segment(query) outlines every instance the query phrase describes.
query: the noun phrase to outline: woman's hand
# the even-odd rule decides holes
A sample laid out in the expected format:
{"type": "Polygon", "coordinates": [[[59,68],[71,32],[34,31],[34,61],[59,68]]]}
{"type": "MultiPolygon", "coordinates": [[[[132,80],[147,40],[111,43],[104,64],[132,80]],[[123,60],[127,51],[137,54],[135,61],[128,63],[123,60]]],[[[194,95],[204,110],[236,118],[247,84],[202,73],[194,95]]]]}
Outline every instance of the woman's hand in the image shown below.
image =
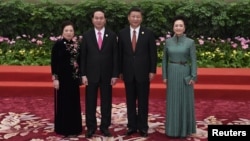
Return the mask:
{"type": "Polygon", "coordinates": [[[154,73],[149,73],[149,80],[152,81],[155,75],[154,73]]]}
{"type": "Polygon", "coordinates": [[[194,80],[190,80],[189,83],[189,85],[194,85],[195,83],[195,81],[194,80]]]}
{"type": "Polygon", "coordinates": [[[86,76],[82,76],[82,81],[83,85],[88,85],[88,80],[86,76]]]}
{"type": "Polygon", "coordinates": [[[59,88],[59,80],[55,80],[57,79],[53,80],[53,84],[54,88],[58,90],[59,88]]]}
{"type": "Polygon", "coordinates": [[[115,85],[117,83],[117,79],[119,78],[111,78],[111,85],[115,85]]]}

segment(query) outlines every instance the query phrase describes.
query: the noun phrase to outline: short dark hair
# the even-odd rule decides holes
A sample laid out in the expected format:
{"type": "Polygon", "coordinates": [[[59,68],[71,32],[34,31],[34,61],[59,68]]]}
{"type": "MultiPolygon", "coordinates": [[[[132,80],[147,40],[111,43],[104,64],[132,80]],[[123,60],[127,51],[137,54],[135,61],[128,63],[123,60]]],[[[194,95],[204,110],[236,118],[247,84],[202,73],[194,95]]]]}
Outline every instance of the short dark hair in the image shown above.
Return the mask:
{"type": "Polygon", "coordinates": [[[172,23],[174,26],[175,21],[180,20],[182,20],[184,24],[185,28],[187,24],[186,17],[183,15],[178,15],[174,17],[172,23]]]}
{"type": "Polygon", "coordinates": [[[72,22],[68,20],[64,21],[63,21],[61,25],[61,30],[63,33],[64,28],[69,25],[71,25],[73,28],[74,30],[74,26],[73,22],[72,22]]]}
{"type": "Polygon", "coordinates": [[[133,12],[140,12],[143,16],[143,10],[139,7],[133,7],[128,11],[128,15],[132,14],[130,13],[133,12]]]}
{"type": "Polygon", "coordinates": [[[102,12],[104,14],[104,18],[106,18],[105,15],[105,13],[103,9],[95,9],[92,13],[91,18],[93,18],[95,13],[98,12],[102,12]]]}

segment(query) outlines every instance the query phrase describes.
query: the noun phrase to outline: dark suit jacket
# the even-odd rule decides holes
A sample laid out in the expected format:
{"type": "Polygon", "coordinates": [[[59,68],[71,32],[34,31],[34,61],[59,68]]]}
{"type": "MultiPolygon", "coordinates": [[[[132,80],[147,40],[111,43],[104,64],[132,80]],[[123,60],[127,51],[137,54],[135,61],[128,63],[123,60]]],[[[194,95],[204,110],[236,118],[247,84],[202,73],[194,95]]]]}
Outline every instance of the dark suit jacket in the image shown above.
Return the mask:
{"type": "Polygon", "coordinates": [[[156,73],[157,59],[157,51],[155,39],[153,32],[144,27],[140,27],[139,33],[137,41],[136,48],[135,52],[133,52],[132,47],[130,32],[130,27],[126,27],[119,32],[118,39],[119,55],[120,63],[119,67],[120,71],[121,74],[122,72],[124,81],[132,81],[132,80],[135,75],[136,80],[141,82],[144,81],[148,81],[149,79],[149,73],[156,73]]]}
{"type": "Polygon", "coordinates": [[[106,28],[105,27],[105,32],[103,38],[102,48],[103,49],[99,50],[97,40],[94,29],[91,29],[83,34],[83,39],[80,48],[80,66],[81,76],[87,76],[89,82],[97,82],[101,79],[104,82],[110,83],[111,78],[114,77],[118,77],[119,73],[118,68],[118,55],[117,38],[116,34],[112,31],[106,28]]]}

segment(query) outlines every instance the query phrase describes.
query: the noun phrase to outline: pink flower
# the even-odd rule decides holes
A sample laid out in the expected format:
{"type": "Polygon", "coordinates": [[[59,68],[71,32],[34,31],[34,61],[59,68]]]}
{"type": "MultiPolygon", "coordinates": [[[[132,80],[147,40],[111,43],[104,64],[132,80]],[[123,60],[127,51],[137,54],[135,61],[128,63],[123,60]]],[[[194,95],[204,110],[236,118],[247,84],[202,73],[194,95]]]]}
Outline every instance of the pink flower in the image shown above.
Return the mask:
{"type": "Polygon", "coordinates": [[[198,41],[200,45],[203,45],[204,43],[205,42],[201,39],[198,40],[198,41]]]}
{"type": "Polygon", "coordinates": [[[53,36],[49,38],[51,39],[49,40],[53,41],[57,41],[57,38],[53,36]]]}
{"type": "Polygon", "coordinates": [[[63,38],[60,34],[60,36],[56,37],[58,39],[62,39],[63,38]]]}
{"type": "Polygon", "coordinates": [[[164,41],[165,41],[165,37],[159,37],[159,38],[161,42],[164,41]]]}
{"type": "Polygon", "coordinates": [[[248,48],[248,44],[246,44],[242,46],[242,49],[247,49],[248,48]]]}
{"type": "Polygon", "coordinates": [[[237,48],[238,44],[237,46],[237,43],[233,43],[231,44],[233,48],[237,48]]]}
{"type": "Polygon", "coordinates": [[[166,38],[171,38],[171,36],[172,35],[168,34],[167,33],[166,38]]]}
{"type": "Polygon", "coordinates": [[[36,42],[36,39],[35,38],[32,38],[31,42],[34,42],[32,43],[36,42]]]}
{"type": "Polygon", "coordinates": [[[84,36],[79,36],[80,41],[83,37],[84,36]]]}
{"type": "Polygon", "coordinates": [[[39,38],[43,38],[43,34],[39,34],[37,35],[39,38]]]}
{"type": "Polygon", "coordinates": [[[21,39],[21,36],[17,36],[16,39],[21,39]]]}
{"type": "Polygon", "coordinates": [[[11,45],[17,43],[13,40],[7,42],[11,45]]]}
{"type": "Polygon", "coordinates": [[[44,43],[40,40],[37,40],[36,43],[38,45],[42,45],[44,43]]]}
{"type": "Polygon", "coordinates": [[[7,41],[9,43],[10,42],[9,38],[3,37],[2,36],[3,41],[7,41]]]}
{"type": "Polygon", "coordinates": [[[156,46],[160,46],[161,44],[160,40],[156,40],[156,46]]]}

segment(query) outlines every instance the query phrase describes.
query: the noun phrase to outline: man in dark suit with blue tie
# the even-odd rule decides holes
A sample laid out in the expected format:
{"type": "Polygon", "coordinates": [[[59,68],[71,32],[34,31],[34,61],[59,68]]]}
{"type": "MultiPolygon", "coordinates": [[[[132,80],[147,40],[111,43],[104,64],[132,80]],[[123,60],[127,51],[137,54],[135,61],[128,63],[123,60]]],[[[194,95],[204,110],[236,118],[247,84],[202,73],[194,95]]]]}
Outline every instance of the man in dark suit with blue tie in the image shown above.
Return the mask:
{"type": "Polygon", "coordinates": [[[119,64],[120,72],[120,76],[123,80],[125,84],[126,97],[127,111],[128,124],[127,125],[128,131],[127,129],[126,135],[131,135],[137,132],[137,129],[142,137],[148,137],[148,105],[150,86],[150,81],[153,79],[156,72],[157,60],[157,52],[155,39],[154,35],[150,30],[146,28],[141,26],[143,11],[139,8],[134,7],[129,10],[128,19],[130,26],[126,27],[120,31],[118,37],[119,58],[120,66],[119,64]]]}
{"type": "Polygon", "coordinates": [[[86,135],[87,138],[91,138],[95,132],[97,128],[96,112],[98,93],[98,89],[100,89],[101,107],[101,119],[100,130],[104,136],[112,136],[108,128],[111,123],[112,97],[112,87],[116,82],[119,75],[118,66],[118,56],[117,37],[115,33],[109,29],[105,28],[106,20],[104,11],[100,10],[93,11],[92,22],[95,27],[87,31],[83,34],[83,38],[80,49],[81,49],[80,56],[80,67],[82,79],[83,84],[86,85],[85,101],[86,121],[87,130],[86,135]]]}

